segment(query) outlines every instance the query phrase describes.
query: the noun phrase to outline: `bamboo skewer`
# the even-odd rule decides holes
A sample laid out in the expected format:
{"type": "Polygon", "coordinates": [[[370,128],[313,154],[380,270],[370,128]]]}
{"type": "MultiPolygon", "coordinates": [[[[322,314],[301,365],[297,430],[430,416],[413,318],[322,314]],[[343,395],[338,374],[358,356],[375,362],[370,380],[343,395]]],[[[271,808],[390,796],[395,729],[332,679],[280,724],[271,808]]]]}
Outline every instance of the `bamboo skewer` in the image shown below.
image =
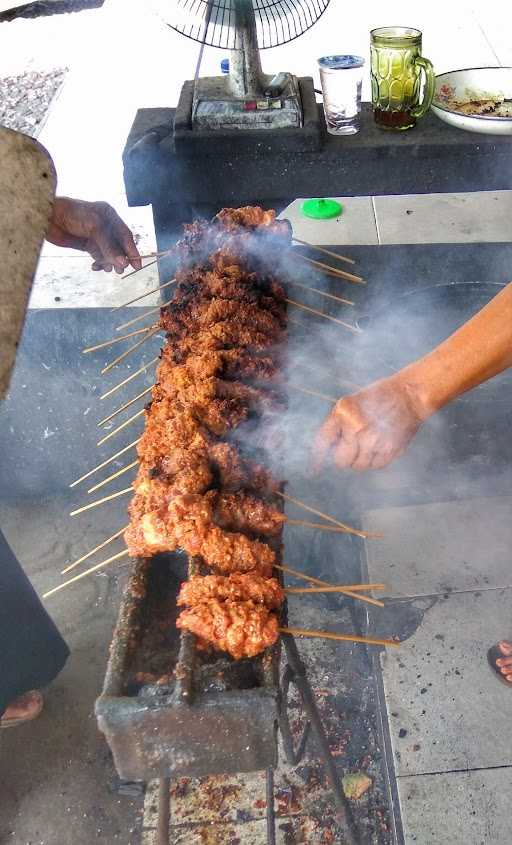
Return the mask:
{"type": "Polygon", "coordinates": [[[150,261],[139,269],[134,269],[128,273],[122,276],[122,280],[126,279],[143,270],[144,270],[157,263],[157,259],[150,261]]]}
{"type": "Polygon", "coordinates": [[[335,404],[338,400],[336,398],[323,394],[319,392],[315,391],[292,384],[288,384],[287,386],[302,393],[323,399],[324,400],[335,404]]]}
{"type": "Polygon", "coordinates": [[[94,346],[83,349],[81,354],[87,354],[110,346],[123,341],[134,336],[147,332],[156,327],[154,323],[153,325],[130,332],[126,334],[103,342],[94,346]]]}
{"type": "Polygon", "coordinates": [[[139,321],[145,318],[151,314],[158,312],[172,303],[172,298],[158,306],[149,310],[138,316],[122,324],[116,328],[116,331],[119,331],[130,326],[139,321]]]}
{"type": "Polygon", "coordinates": [[[355,592],[371,590],[381,590],[385,589],[385,584],[381,583],[370,583],[366,584],[342,585],[328,585],[324,587],[289,588],[289,591],[296,592],[302,591],[311,592],[330,589],[338,589],[340,588],[350,590],[351,592],[355,592]]]}
{"type": "Polygon", "coordinates": [[[144,338],[135,344],[115,359],[109,364],[101,370],[101,375],[105,374],[127,357],[138,349],[148,340],[161,330],[159,325],[157,327],[147,332],[146,333],[144,338]]]}
{"type": "Polygon", "coordinates": [[[115,555],[77,575],[43,594],[43,599],[46,599],[56,593],[79,580],[96,571],[104,567],[114,561],[128,555],[128,550],[124,550],[115,555]]]}
{"type": "Polygon", "coordinates": [[[144,408],[130,417],[104,437],[98,441],[97,445],[100,446],[118,433],[128,425],[136,419],[144,414],[145,410],[144,408]]]}
{"type": "Polygon", "coordinates": [[[139,460],[135,460],[135,461],[119,470],[115,473],[88,489],[87,493],[90,494],[101,488],[111,481],[117,478],[126,472],[133,468],[139,464],[139,460]]]}
{"type": "Polygon", "coordinates": [[[332,586],[327,582],[323,581],[312,576],[309,576],[288,566],[282,564],[278,564],[274,563],[273,567],[279,570],[316,585],[325,587],[332,586]]]}
{"type": "Polygon", "coordinates": [[[339,254],[320,246],[311,244],[294,236],[292,237],[293,241],[309,248],[327,255],[339,260],[346,262],[353,265],[356,263],[355,260],[345,256],[339,254]]]}
{"type": "MultiPolygon", "coordinates": [[[[297,578],[302,579],[323,589],[330,588],[333,586],[327,582],[321,580],[304,574],[285,565],[273,564],[274,568],[292,575],[297,578]]],[[[365,596],[360,596],[355,590],[353,591],[344,587],[339,587],[336,591],[347,595],[352,598],[358,599],[364,602],[378,606],[382,604],[376,600],[365,596]]],[[[362,585],[356,585],[359,587],[362,585]]]]}
{"type": "MultiPolygon", "coordinates": [[[[352,301],[321,290],[295,281],[290,281],[288,278],[287,284],[301,288],[308,291],[314,292],[320,295],[331,299],[339,302],[345,304],[353,306],[354,302],[352,301]]],[[[123,326],[119,328],[123,328],[123,326]]]]}
{"type": "Polygon", "coordinates": [[[123,381],[111,388],[101,396],[100,395],[100,400],[103,400],[107,398],[119,389],[139,375],[147,370],[151,366],[159,361],[159,357],[156,357],[149,362],[141,367],[136,371],[126,378],[123,381]]]}
{"type": "Polygon", "coordinates": [[[327,273],[351,282],[362,284],[366,284],[365,280],[359,276],[330,266],[322,262],[317,261],[301,254],[297,253],[296,257],[305,262],[327,273]]]}
{"type": "Polygon", "coordinates": [[[135,402],[152,391],[154,385],[151,386],[142,391],[130,400],[122,405],[106,417],[97,423],[97,426],[100,427],[110,421],[113,417],[117,415],[123,411],[135,402]]]}
{"type": "Polygon", "coordinates": [[[109,458],[102,462],[98,465],[86,473],[69,485],[71,489],[88,478],[93,474],[115,460],[115,459],[123,454],[130,449],[136,446],[140,440],[138,437],[136,440],[119,451],[109,458]]]}
{"type": "MultiPolygon", "coordinates": [[[[88,254],[79,253],[75,255],[41,255],[40,258],[42,260],[68,260],[83,259],[91,261],[91,256],[88,254]]],[[[142,260],[150,259],[155,258],[164,254],[165,253],[161,253],[152,252],[144,254],[137,256],[142,260]]]]}
{"type": "Polygon", "coordinates": [[[337,318],[305,305],[299,302],[286,298],[284,299],[287,303],[309,312],[340,325],[352,332],[356,334],[360,334],[361,330],[355,326],[349,324],[337,318]]]}
{"type": "Polygon", "coordinates": [[[173,278],[173,279],[157,287],[150,290],[139,296],[138,296],[127,302],[115,307],[116,308],[111,309],[111,312],[115,312],[120,309],[126,307],[143,298],[151,294],[159,291],[175,283],[177,279],[173,278]]]}
{"type": "Polygon", "coordinates": [[[380,590],[385,589],[385,585],[381,583],[369,583],[367,584],[339,585],[331,585],[307,587],[290,587],[286,588],[286,591],[294,594],[311,593],[333,592],[341,590],[350,590],[351,592],[355,592],[371,590],[380,590]]]}
{"type": "Polygon", "coordinates": [[[103,548],[107,545],[112,542],[123,534],[129,526],[124,526],[124,527],[107,539],[90,551],[69,565],[61,571],[61,574],[65,574],[73,569],[81,563],[103,548]]]}
{"type": "Polygon", "coordinates": [[[88,504],[82,507],[71,512],[69,516],[76,516],[88,510],[96,507],[104,503],[122,496],[134,491],[132,485],[130,487],[124,489],[101,499],[88,504]]]}
{"type": "Polygon", "coordinates": [[[318,594],[329,593],[342,594],[374,606],[382,608],[385,606],[382,601],[363,595],[358,591],[351,590],[350,588],[343,585],[333,585],[330,587],[292,588],[285,589],[285,592],[291,594],[318,594]]]}
{"type": "Polygon", "coordinates": [[[293,519],[286,517],[286,524],[291,525],[298,526],[330,532],[339,533],[346,533],[345,530],[333,525],[326,524],[313,522],[297,519],[293,519]]]}
{"type": "Polygon", "coordinates": [[[400,643],[394,640],[374,638],[367,638],[354,635],[331,633],[333,632],[316,631],[304,629],[285,627],[279,627],[280,633],[286,634],[298,637],[305,637],[329,639],[337,641],[344,641],[367,644],[384,646],[399,647],[400,643]]]}
{"type": "Polygon", "coordinates": [[[277,490],[276,494],[285,500],[297,505],[310,512],[325,519],[335,525],[343,529],[347,533],[351,533],[363,538],[374,537],[379,535],[371,535],[366,532],[353,528],[339,521],[327,514],[306,504],[299,500],[277,490]]]}

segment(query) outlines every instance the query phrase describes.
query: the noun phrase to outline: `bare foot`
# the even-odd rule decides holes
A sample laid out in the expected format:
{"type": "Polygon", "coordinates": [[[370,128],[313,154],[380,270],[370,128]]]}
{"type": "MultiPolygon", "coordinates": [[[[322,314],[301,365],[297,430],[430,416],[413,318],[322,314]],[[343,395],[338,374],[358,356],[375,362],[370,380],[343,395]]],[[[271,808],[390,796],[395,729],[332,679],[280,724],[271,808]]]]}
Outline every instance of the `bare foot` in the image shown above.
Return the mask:
{"type": "Polygon", "coordinates": [[[512,683],[512,643],[504,640],[497,643],[497,648],[504,657],[496,659],[496,665],[500,674],[504,677],[506,681],[512,683]]]}
{"type": "Polygon", "coordinates": [[[38,717],[42,710],[43,706],[43,697],[41,693],[35,689],[20,696],[8,705],[0,720],[0,727],[4,728],[13,726],[30,721],[38,717]]]}

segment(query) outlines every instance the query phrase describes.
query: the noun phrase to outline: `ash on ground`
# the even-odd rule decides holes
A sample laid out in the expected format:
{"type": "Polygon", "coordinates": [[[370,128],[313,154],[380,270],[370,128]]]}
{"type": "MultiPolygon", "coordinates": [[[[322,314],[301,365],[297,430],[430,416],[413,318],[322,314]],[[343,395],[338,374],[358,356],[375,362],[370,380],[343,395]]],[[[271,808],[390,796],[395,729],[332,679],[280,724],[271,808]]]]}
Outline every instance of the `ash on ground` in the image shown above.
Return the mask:
{"type": "Polygon", "coordinates": [[[67,73],[68,68],[58,68],[48,71],[32,71],[16,76],[0,78],[0,124],[36,138],[41,130],[53,100],[61,88],[67,73]]]}

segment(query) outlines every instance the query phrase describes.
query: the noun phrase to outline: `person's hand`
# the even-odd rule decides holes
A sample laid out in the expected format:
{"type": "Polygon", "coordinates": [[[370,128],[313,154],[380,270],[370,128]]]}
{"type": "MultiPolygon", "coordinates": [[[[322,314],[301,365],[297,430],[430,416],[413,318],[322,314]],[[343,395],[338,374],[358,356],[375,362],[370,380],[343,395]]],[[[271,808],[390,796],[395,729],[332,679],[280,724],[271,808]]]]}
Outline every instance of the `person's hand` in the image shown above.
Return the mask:
{"type": "Polygon", "coordinates": [[[120,275],[130,263],[134,269],[141,269],[141,259],[131,232],[112,207],[104,202],[90,202],[72,199],[67,197],[57,197],[54,202],[53,213],[46,239],[56,245],[89,252],[93,259],[92,269],[110,271],[114,268],[120,275]]]}
{"type": "Polygon", "coordinates": [[[351,468],[358,471],[383,468],[402,454],[426,417],[417,398],[398,374],[379,381],[352,395],[339,400],[321,427],[316,437],[314,447],[314,466],[317,470],[324,464],[329,452],[338,468],[351,468]]]}

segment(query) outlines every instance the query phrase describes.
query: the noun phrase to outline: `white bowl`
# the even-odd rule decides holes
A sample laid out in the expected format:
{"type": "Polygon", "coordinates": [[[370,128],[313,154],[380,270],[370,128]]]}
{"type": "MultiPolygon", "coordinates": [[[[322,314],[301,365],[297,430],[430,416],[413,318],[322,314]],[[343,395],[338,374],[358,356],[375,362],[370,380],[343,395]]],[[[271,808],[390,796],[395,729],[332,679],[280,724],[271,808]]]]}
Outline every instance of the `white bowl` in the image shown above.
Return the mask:
{"type": "Polygon", "coordinates": [[[443,121],[455,127],[478,133],[500,135],[512,135],[512,117],[500,117],[492,115],[469,115],[459,111],[453,101],[464,102],[497,98],[512,100],[512,67],[484,67],[447,72],[436,76],[436,84],[432,110],[443,121]]]}

